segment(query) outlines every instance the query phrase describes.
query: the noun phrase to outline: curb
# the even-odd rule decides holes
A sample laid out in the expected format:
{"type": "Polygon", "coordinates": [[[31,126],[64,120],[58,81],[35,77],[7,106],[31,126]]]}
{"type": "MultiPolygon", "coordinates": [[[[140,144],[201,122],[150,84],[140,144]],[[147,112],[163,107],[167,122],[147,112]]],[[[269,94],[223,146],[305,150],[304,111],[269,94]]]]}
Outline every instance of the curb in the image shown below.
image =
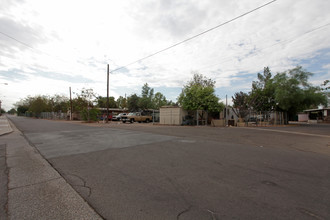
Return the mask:
{"type": "Polygon", "coordinates": [[[15,125],[9,118],[6,119],[10,125],[12,134],[4,137],[7,143],[6,152],[6,158],[8,169],[8,201],[7,205],[8,215],[8,219],[95,219],[99,220],[103,219],[79,194],[41,154],[38,150],[15,125]]]}
{"type": "Polygon", "coordinates": [[[0,136],[2,136],[13,132],[14,131],[12,127],[12,124],[8,121],[10,121],[7,116],[2,116],[1,118],[0,116],[0,120],[2,118],[6,121],[5,125],[6,124],[8,125],[8,129],[3,130],[5,131],[0,131],[0,136]]]}

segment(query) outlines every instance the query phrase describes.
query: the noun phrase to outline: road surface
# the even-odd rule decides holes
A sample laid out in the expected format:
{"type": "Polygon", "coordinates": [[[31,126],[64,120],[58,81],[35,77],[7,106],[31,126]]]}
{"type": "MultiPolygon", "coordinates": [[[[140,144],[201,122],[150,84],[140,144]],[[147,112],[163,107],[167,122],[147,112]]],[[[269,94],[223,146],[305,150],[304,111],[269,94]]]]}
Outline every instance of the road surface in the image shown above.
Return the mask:
{"type": "Polygon", "coordinates": [[[244,128],[224,128],[204,127],[156,126],[149,124],[95,124],[89,125],[78,123],[41,120],[19,117],[10,118],[27,138],[52,165],[95,210],[105,219],[257,219],[330,219],[330,127],[303,127],[275,128],[268,130],[244,128]]]}

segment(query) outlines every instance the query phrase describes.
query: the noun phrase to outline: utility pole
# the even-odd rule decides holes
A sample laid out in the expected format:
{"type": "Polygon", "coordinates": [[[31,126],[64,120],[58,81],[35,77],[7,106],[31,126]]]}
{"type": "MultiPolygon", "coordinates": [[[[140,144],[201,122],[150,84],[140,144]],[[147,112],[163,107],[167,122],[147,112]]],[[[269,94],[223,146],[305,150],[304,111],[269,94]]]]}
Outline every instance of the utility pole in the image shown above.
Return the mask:
{"type": "Polygon", "coordinates": [[[71,87],[69,87],[70,95],[70,120],[73,120],[72,116],[73,108],[72,98],[71,87]]]}
{"type": "Polygon", "coordinates": [[[227,94],[226,96],[226,101],[225,114],[225,126],[229,125],[228,124],[227,115],[228,112],[227,107],[227,94]]]}
{"type": "Polygon", "coordinates": [[[109,121],[109,64],[107,64],[107,114],[106,123],[110,122],[109,121]]]}

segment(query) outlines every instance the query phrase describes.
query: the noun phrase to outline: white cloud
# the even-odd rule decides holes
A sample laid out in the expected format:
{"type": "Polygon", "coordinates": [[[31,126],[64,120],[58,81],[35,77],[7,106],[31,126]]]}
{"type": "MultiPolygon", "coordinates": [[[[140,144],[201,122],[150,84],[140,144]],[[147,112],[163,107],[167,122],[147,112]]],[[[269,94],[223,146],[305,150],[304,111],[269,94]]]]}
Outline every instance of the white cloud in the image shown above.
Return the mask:
{"type": "MultiPolygon", "coordinates": [[[[0,33],[0,82],[9,82],[8,86],[0,88],[0,94],[9,94],[3,104],[7,109],[26,94],[59,93],[68,90],[69,86],[80,87],[90,86],[101,95],[105,95],[106,66],[108,62],[112,70],[144,57],[233,18],[266,3],[262,0],[250,1],[237,0],[231,1],[208,1],[186,0],[177,2],[164,0],[128,1],[44,1],[40,0],[18,1],[3,0],[5,7],[0,8],[0,31],[36,49],[32,49],[0,33]]],[[[330,16],[328,12],[330,2],[322,0],[309,1],[305,0],[297,1],[290,0],[286,1],[277,1],[259,10],[192,40],[112,74],[110,78],[111,93],[117,97],[133,91],[139,91],[146,81],[153,87],[181,88],[191,77],[191,71],[197,71],[217,81],[218,91],[225,93],[248,89],[257,72],[261,72],[264,66],[269,66],[274,73],[300,65],[317,72],[315,82],[329,78],[329,61],[319,61],[320,57],[329,56],[330,46],[330,25],[308,32],[318,27],[330,23],[330,16]]]]}

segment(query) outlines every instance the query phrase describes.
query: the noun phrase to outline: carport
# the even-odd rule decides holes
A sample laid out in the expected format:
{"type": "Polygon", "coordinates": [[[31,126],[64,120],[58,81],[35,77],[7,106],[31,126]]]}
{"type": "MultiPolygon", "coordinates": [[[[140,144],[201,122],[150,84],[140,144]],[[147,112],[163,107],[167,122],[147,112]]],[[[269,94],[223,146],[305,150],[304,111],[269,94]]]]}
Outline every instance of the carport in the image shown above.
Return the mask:
{"type": "Polygon", "coordinates": [[[316,109],[312,109],[304,110],[308,115],[308,119],[312,121],[321,122],[330,122],[330,107],[326,107],[328,108],[316,109]]]}

